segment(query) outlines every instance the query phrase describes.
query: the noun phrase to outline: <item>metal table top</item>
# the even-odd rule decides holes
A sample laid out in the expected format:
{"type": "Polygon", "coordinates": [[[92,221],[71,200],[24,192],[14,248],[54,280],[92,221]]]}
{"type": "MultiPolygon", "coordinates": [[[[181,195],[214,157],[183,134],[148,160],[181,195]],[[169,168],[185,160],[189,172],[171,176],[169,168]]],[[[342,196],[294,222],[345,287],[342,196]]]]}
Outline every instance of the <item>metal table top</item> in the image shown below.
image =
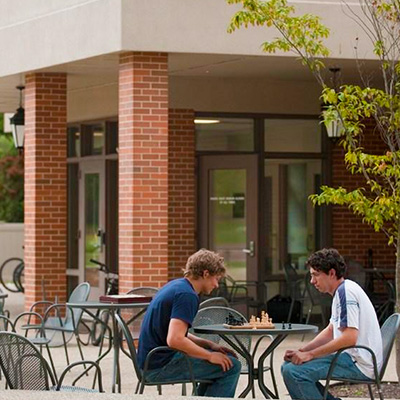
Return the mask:
{"type": "Polygon", "coordinates": [[[193,327],[195,333],[211,334],[232,335],[236,335],[240,334],[247,335],[263,335],[267,334],[272,335],[278,335],[285,334],[283,335],[294,334],[301,334],[313,332],[318,332],[318,327],[313,325],[303,324],[299,324],[291,323],[291,329],[289,329],[289,324],[285,323],[283,328],[283,323],[275,323],[275,328],[265,329],[256,329],[228,328],[221,324],[203,326],[193,327]]]}
{"type": "Polygon", "coordinates": [[[66,304],[67,306],[73,308],[98,309],[113,309],[134,308],[143,308],[148,306],[151,302],[143,302],[121,303],[111,303],[96,301],[89,301],[82,302],[74,302],[76,303],[68,302],[66,304]]]}

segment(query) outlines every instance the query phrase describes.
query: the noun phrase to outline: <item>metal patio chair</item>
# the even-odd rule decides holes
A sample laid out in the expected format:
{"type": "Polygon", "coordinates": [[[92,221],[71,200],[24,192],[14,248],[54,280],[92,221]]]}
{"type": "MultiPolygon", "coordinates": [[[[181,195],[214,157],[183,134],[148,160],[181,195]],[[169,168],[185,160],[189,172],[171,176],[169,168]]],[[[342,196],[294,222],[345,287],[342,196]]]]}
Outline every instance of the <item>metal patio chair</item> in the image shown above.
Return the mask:
{"type": "Polygon", "coordinates": [[[62,373],[59,380],[55,378],[50,367],[37,348],[26,338],[13,332],[0,332],[0,367],[6,379],[9,389],[32,390],[45,390],[87,392],[97,392],[96,390],[72,386],[63,386],[63,381],[67,373],[73,368],[78,365],[92,364],[96,369],[99,392],[103,392],[101,373],[100,367],[94,361],[80,361],[70,364],[62,373]]]}
{"type": "MultiPolygon", "coordinates": [[[[144,315],[147,308],[141,309],[136,309],[134,315],[125,323],[131,327],[131,334],[135,340],[139,338],[140,330],[144,315]]],[[[134,294],[154,297],[159,290],[159,288],[142,286],[143,287],[137,287],[130,290],[125,294],[134,294]]]]}
{"type": "MultiPolygon", "coordinates": [[[[81,359],[84,360],[84,357],[81,346],[81,341],[79,337],[79,326],[83,312],[82,309],[73,310],[67,307],[65,303],[52,303],[48,301],[39,301],[31,305],[30,312],[34,312],[37,307],[46,307],[43,317],[43,322],[40,324],[35,323],[31,324],[29,319],[27,324],[20,328],[27,330],[36,329],[38,333],[42,331],[46,332],[46,337],[50,339],[49,346],[52,347],[63,345],[64,347],[67,363],[70,364],[67,343],[74,335],[76,339],[81,359]],[[61,334],[61,341],[58,339],[61,334]]],[[[87,301],[90,293],[90,286],[88,282],[83,282],[76,287],[69,296],[68,302],[75,303],[87,301]]]]}
{"type": "MultiPolygon", "coordinates": [[[[162,352],[170,352],[171,348],[164,346],[157,347],[150,351],[146,358],[143,370],[139,367],[137,359],[137,352],[133,338],[127,325],[120,315],[116,314],[116,319],[120,329],[121,329],[123,337],[127,343],[128,351],[126,351],[122,346],[121,349],[132,361],[133,365],[138,381],[135,394],[143,394],[145,386],[157,386],[159,395],[161,395],[161,385],[182,384],[191,383],[193,387],[193,393],[197,396],[197,383],[209,383],[212,381],[206,380],[198,380],[194,377],[189,357],[186,357],[188,369],[190,377],[189,379],[183,379],[178,377],[174,380],[153,382],[146,381],[146,373],[148,369],[150,359],[158,356],[156,355],[162,352]]],[[[185,391],[185,387],[181,390],[185,391]]]]}
{"type": "Polygon", "coordinates": [[[376,357],[373,351],[369,348],[365,346],[353,346],[342,349],[337,352],[332,362],[327,376],[323,400],[327,399],[331,379],[332,380],[350,383],[367,384],[371,400],[375,399],[371,388],[371,384],[377,384],[380,400],[384,400],[381,388],[381,382],[388,364],[390,355],[400,324],[400,313],[394,313],[385,322],[381,328],[381,333],[383,344],[383,360],[381,369],[378,372],[376,357]],[[358,348],[367,350],[371,354],[374,370],[374,379],[357,380],[355,379],[337,378],[332,376],[336,365],[337,359],[342,352],[350,348],[358,348]]]}
{"type": "Polygon", "coordinates": [[[230,306],[228,301],[226,298],[222,297],[212,297],[210,298],[205,300],[201,302],[199,306],[199,310],[205,308],[213,306],[229,307],[230,306]]]}
{"type": "Polygon", "coordinates": [[[299,322],[301,322],[302,318],[304,300],[306,292],[304,285],[304,277],[298,274],[295,268],[289,263],[284,263],[284,270],[286,283],[289,289],[291,301],[289,310],[287,318],[287,322],[298,322],[292,320],[293,316],[294,307],[296,302],[300,302],[300,311],[299,322]]]}
{"type": "MultiPolygon", "coordinates": [[[[10,317],[10,313],[8,309],[7,311],[5,308],[5,303],[6,299],[4,298],[0,298],[0,316],[3,315],[7,317],[10,317]]],[[[0,287],[0,294],[4,293],[0,287]]]]}
{"type": "MultiPolygon", "coordinates": [[[[225,307],[215,306],[204,308],[199,310],[193,322],[192,326],[197,327],[206,325],[223,324],[225,323],[230,314],[237,319],[243,319],[243,321],[247,322],[246,318],[240,313],[234,309],[225,307]]],[[[258,348],[261,342],[265,338],[272,340],[271,335],[263,335],[258,338],[252,352],[251,351],[252,338],[248,335],[236,335],[235,338],[240,341],[240,345],[248,349],[254,359],[258,348]]],[[[269,366],[264,366],[264,372],[270,372],[276,398],[279,398],[278,391],[273,366],[273,353],[272,351],[269,361],[269,366]]],[[[222,344],[226,347],[233,348],[218,335],[195,334],[198,336],[212,341],[218,344],[222,344]]],[[[249,374],[248,361],[240,354],[238,354],[238,359],[242,365],[241,374],[249,374]]],[[[254,387],[252,393],[254,399],[255,396],[254,387]]]]}

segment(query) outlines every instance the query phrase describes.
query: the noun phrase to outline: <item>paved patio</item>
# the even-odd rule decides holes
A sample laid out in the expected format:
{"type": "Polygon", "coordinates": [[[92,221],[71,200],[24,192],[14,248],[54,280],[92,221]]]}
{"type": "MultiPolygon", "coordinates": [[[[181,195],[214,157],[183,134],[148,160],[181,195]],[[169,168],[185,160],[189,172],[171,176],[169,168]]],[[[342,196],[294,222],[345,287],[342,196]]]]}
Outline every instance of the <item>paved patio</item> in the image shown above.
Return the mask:
{"type": "MultiPolygon", "coordinates": [[[[297,348],[301,346],[302,335],[293,335],[285,340],[276,351],[274,357],[275,370],[280,397],[280,399],[286,400],[290,399],[282,380],[280,372],[280,367],[285,350],[292,348],[297,348]]],[[[135,389],[137,381],[132,365],[129,359],[121,354],[122,388],[122,393],[131,399],[135,389]]],[[[103,374],[103,382],[105,391],[111,393],[112,359],[112,352],[100,363],[103,374]]],[[[19,294],[10,294],[6,304],[13,317],[23,310],[23,295],[19,294]]],[[[51,348],[57,372],[59,373],[66,365],[66,360],[63,347],[51,348]]],[[[171,385],[163,387],[163,393],[168,400],[168,397],[174,398],[181,393],[181,385],[171,385]]],[[[395,364],[395,358],[392,354],[384,380],[396,381],[395,364]]],[[[94,360],[97,356],[98,348],[90,345],[83,348],[85,358],[94,360]]],[[[72,339],[69,344],[71,361],[79,361],[79,356],[75,339],[72,339]]],[[[150,387],[146,387],[145,392],[146,396],[140,398],[145,400],[157,396],[156,388],[150,387]]],[[[237,394],[246,386],[246,376],[242,376],[240,379],[237,394]]],[[[43,400],[47,398],[42,395],[30,392],[29,397],[30,400],[38,399],[43,400]]],[[[7,399],[25,399],[26,395],[13,394],[11,398],[7,393],[7,399]]],[[[256,397],[261,399],[263,396],[257,388],[256,393],[256,397]]],[[[107,398],[114,399],[114,395],[100,396],[99,398],[107,398]]],[[[0,383],[0,391],[4,389],[4,378],[0,383]]],[[[69,399],[68,394],[59,399],[69,399]]],[[[311,340],[311,336],[306,336],[305,341],[311,340]]],[[[267,383],[269,379],[269,372],[266,376],[267,383]]],[[[79,398],[75,394],[74,399],[79,398]]],[[[126,396],[118,397],[124,399],[126,396]]],[[[98,398],[94,396],[93,399],[98,398]]]]}

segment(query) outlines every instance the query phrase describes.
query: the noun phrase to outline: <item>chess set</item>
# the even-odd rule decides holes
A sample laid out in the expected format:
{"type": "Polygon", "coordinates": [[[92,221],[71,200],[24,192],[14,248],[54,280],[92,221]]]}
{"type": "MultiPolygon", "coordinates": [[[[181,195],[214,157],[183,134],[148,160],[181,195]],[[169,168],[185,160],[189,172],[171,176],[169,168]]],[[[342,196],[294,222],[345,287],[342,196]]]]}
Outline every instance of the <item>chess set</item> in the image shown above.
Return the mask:
{"type": "Polygon", "coordinates": [[[272,318],[270,318],[268,314],[264,311],[261,312],[261,317],[257,317],[252,315],[248,323],[242,318],[239,319],[234,317],[232,314],[229,314],[224,325],[224,327],[232,329],[274,329],[275,325],[272,322],[272,318]]]}

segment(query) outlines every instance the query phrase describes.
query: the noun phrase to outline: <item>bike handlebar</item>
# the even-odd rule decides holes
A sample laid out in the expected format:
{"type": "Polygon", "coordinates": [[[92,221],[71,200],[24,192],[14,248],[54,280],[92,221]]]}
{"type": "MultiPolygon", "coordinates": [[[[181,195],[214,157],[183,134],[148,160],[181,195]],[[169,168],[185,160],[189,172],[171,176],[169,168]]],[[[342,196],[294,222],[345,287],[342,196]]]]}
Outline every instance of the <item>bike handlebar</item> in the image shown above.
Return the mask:
{"type": "Polygon", "coordinates": [[[94,264],[98,265],[100,270],[100,271],[104,271],[107,275],[108,274],[110,273],[109,269],[106,264],[105,264],[94,259],[90,259],[89,261],[94,264]]]}

